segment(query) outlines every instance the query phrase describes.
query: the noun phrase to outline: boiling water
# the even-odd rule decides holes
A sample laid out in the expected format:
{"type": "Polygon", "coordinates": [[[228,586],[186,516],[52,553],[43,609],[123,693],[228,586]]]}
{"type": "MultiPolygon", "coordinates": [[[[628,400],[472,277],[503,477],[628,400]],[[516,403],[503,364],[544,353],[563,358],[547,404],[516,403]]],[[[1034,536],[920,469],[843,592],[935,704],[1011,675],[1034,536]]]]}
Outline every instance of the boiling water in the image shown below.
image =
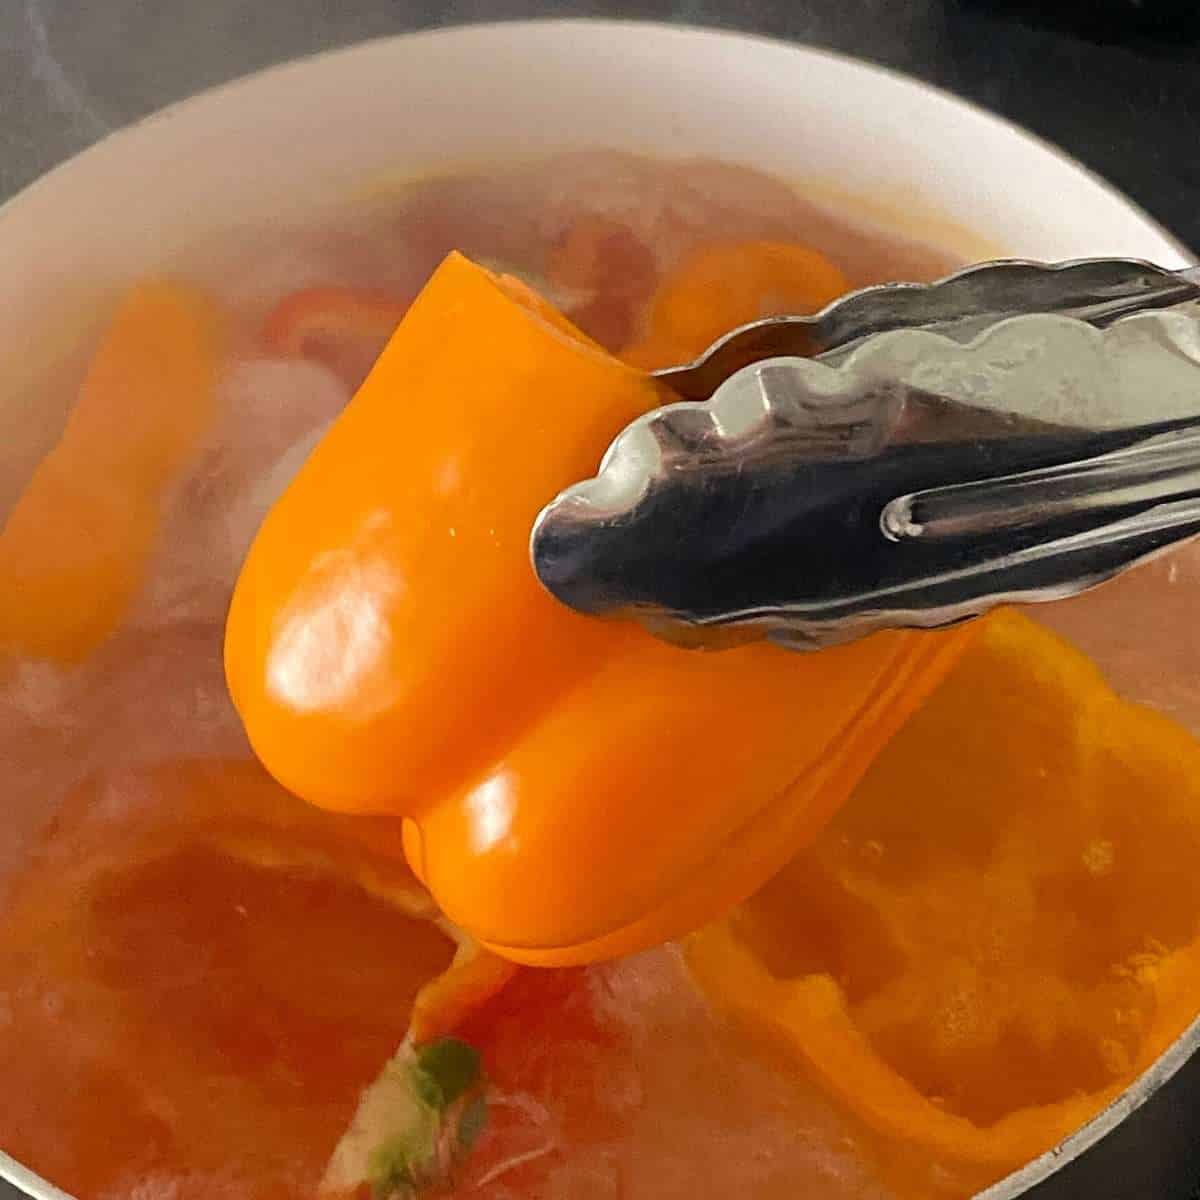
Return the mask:
{"type": "MultiPolygon", "coordinates": [[[[263,515],[359,382],[362,363],[274,354],[260,336],[263,320],[281,298],[297,288],[338,284],[372,287],[407,302],[449,248],[542,282],[547,255],[580,216],[602,214],[629,233],[612,243],[613,261],[592,286],[560,287],[553,297],[602,341],[633,339],[653,279],[694,245],[729,237],[801,241],[831,254],[854,285],[894,278],[932,278],[953,266],[946,255],[844,223],[775,180],[713,163],[659,164],[620,155],[589,153],[515,169],[441,179],[357,200],[308,229],[231,231],[180,262],[180,276],[213,287],[234,316],[237,339],[220,375],[218,420],[165,507],[159,548],[147,582],[123,626],[86,663],[65,669],[33,661],[7,661],[0,670],[0,760],[3,764],[5,819],[0,825],[0,881],[10,881],[61,800],[85,781],[104,801],[93,818],[119,830],[132,809],[148,803],[147,770],[187,759],[247,759],[250,751],[225,693],[221,664],[222,622],[238,566],[263,515]]],[[[477,1162],[460,1181],[460,1193],[501,1200],[535,1196],[565,1200],[672,1200],[705,1195],[869,1200],[887,1194],[875,1179],[870,1150],[813,1087],[773,1069],[769,1054],[718,1026],[688,983],[672,947],[623,962],[582,971],[526,974],[468,1030],[484,1047],[501,1102],[477,1162]]],[[[0,1107],[0,1142],[67,1185],[76,1159],[56,1153],[96,1117],[68,1094],[105,1041],[121,1037],[119,1007],[93,1029],[86,1003],[63,1007],[74,983],[56,976],[52,957],[24,960],[29,974],[0,979],[0,1083],[21,1053],[21,1014],[36,1011],[47,1057],[44,1089],[30,1076],[21,1121],[0,1107]],[[43,1130],[44,1143],[13,1130],[43,1130]]],[[[230,1159],[223,1167],[181,1162],[167,1090],[145,1133],[133,1114],[104,1126],[129,1137],[128,1164],[107,1174],[97,1193],[118,1200],[195,1196],[305,1195],[339,1130],[297,1123],[295,1160],[230,1159]]],[[[1061,616],[1095,654],[1112,650],[1134,693],[1180,675],[1114,635],[1116,606],[1143,603],[1139,587],[1159,585],[1148,575],[1108,601],[1080,601],[1061,616]]],[[[372,1072],[363,1068],[329,1111],[347,1116],[372,1072]]],[[[405,1023],[399,1012],[376,1033],[380,1064],[405,1023]]],[[[1198,716],[1191,686],[1178,685],[1167,700],[1188,719],[1198,716]]],[[[368,969],[347,950],[346,975],[368,969]]],[[[1189,558],[1166,572],[1193,572],[1189,558]]],[[[60,897],[68,925],[73,896],[60,897]]],[[[195,987],[216,987],[201,971],[195,987]]]]}

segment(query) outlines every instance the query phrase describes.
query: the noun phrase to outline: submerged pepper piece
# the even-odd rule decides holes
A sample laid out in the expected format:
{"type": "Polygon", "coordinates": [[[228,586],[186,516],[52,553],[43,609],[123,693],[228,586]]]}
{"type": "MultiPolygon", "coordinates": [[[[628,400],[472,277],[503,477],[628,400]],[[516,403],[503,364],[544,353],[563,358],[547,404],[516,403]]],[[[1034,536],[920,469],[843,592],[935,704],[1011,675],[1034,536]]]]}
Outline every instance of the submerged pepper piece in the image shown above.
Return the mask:
{"type": "Polygon", "coordinates": [[[839,268],[816,249],[793,243],[756,240],[721,242],[701,246],[689,253],[663,280],[650,305],[646,346],[628,352],[629,359],[652,369],[686,361],[741,324],[776,315],[802,315],[816,312],[850,289],[849,281],[839,268]],[[667,352],[674,360],[660,361],[667,352]]]}
{"type": "Polygon", "coordinates": [[[304,358],[328,366],[353,389],[360,385],[407,310],[409,301],[379,289],[328,285],[303,289],[290,294],[278,303],[265,320],[262,331],[262,343],[270,350],[283,356],[304,358]]]}
{"type": "Polygon", "coordinates": [[[14,986],[0,1026],[0,1067],[14,1090],[0,1112],[0,1145],[75,1196],[128,1195],[157,1182],[183,1198],[233,1195],[311,1198],[331,1148],[350,1125],[360,1094],[403,1040],[407,1048],[447,1035],[506,985],[517,969],[481,951],[448,926],[399,855],[389,849],[390,823],[324,813],[291,797],[252,761],[179,760],[96,778],[66,800],[13,883],[0,925],[0,977],[14,986]]]}
{"type": "Polygon", "coordinates": [[[904,1195],[968,1195],[1036,1156],[1098,1112],[1158,1057],[1193,1019],[1199,975],[1200,742],[1162,715],[1118,698],[1092,663],[1060,639],[1017,613],[1000,613],[980,623],[968,650],[923,707],[889,745],[821,836],[743,906],[688,940],[688,964],[711,998],[757,1028],[772,1034],[895,1151],[904,1195]]]}
{"type": "Polygon", "coordinates": [[[39,466],[0,531],[0,650],[65,662],[81,661],[116,628],[140,587],[157,536],[163,495],[195,452],[213,417],[215,382],[222,342],[221,316],[213,300],[196,289],[169,282],[151,282],[135,288],[123,301],[91,362],[60,441],[39,466]]]}
{"type": "Polygon", "coordinates": [[[707,656],[662,645],[633,624],[586,619],[555,603],[536,581],[527,553],[531,526],[540,508],[564,486],[593,473],[608,443],[632,418],[668,399],[648,377],[606,355],[524,287],[451,255],[417,299],[363,386],[264,523],[238,582],[227,627],[226,665],[230,688],[257,754],[283,784],[319,806],[404,817],[405,853],[448,916],[487,946],[518,961],[555,964],[612,956],[679,935],[749,894],[822,826],[888,739],[953,661],[964,635],[890,634],[818,655],[798,656],[762,644],[707,656]]]}
{"type": "Polygon", "coordinates": [[[548,256],[544,275],[552,292],[577,294],[581,299],[565,307],[573,323],[605,347],[615,352],[625,347],[637,329],[639,315],[654,292],[658,278],[657,260],[651,248],[624,223],[593,214],[585,214],[570,224],[548,256]]]}

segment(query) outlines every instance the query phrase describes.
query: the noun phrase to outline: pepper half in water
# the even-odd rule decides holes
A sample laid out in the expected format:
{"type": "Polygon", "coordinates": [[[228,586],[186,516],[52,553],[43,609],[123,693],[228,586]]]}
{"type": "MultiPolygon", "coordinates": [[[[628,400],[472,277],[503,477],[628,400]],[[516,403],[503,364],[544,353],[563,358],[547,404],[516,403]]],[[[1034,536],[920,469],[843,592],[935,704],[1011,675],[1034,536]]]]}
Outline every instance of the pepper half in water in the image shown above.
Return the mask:
{"type": "Polygon", "coordinates": [[[880,1138],[889,1189],[911,1200],[972,1195],[1052,1147],[1111,1102],[1158,1059],[1196,1016],[1199,973],[1200,742],[1166,716],[1120,698],[1083,654],[1018,612],[1002,611],[975,623],[967,651],[905,728],[881,754],[823,834],[748,902],[685,941],[689,968],[718,1008],[749,1024],[880,1138]]]}

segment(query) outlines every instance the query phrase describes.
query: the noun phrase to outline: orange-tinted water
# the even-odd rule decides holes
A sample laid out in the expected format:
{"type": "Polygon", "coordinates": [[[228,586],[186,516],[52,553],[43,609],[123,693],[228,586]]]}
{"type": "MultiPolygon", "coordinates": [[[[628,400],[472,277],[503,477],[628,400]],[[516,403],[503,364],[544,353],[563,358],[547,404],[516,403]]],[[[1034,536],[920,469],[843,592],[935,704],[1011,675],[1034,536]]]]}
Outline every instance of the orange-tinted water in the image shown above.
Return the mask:
{"type": "MultiPolygon", "coordinates": [[[[694,247],[728,237],[800,242],[829,254],[853,285],[891,278],[930,278],[953,266],[948,255],[869,232],[809,204],[790,187],[749,172],[710,163],[667,164],[596,153],[518,169],[433,181],[347,211],[321,228],[233,234],[181,268],[184,278],[211,287],[230,316],[212,423],[169,492],[148,573],[120,627],[84,662],[62,666],[10,654],[0,665],[0,748],[7,812],[0,833],[0,1068],[0,1147],[85,1198],[310,1196],[360,1094],[404,1035],[415,989],[446,963],[452,946],[433,924],[407,914],[359,872],[365,852],[342,827],[292,803],[256,771],[225,694],[220,662],[222,618],[238,565],[259,520],[322,429],[338,413],[389,330],[389,306],[403,306],[450,247],[527,276],[614,351],[640,337],[646,302],[661,274],[694,247]],[[371,289],[352,326],[330,321],[329,288],[371,289]],[[290,295],[297,306],[284,321],[275,306],[290,295]],[[251,836],[239,821],[248,813],[262,817],[251,836]]],[[[491,1125],[457,1183],[462,1196],[588,1200],[722,1196],[873,1200],[888,1194],[877,1178],[870,1145],[812,1083],[712,1017],[669,947],[621,963],[582,971],[525,974],[461,1031],[480,1046],[495,1090],[491,1125]]],[[[1200,704],[1184,665],[1200,658],[1190,619],[1188,555],[1051,614],[1114,671],[1121,688],[1164,704],[1196,727],[1200,704]],[[1148,646],[1126,618],[1153,603],[1171,632],[1148,646]]]]}

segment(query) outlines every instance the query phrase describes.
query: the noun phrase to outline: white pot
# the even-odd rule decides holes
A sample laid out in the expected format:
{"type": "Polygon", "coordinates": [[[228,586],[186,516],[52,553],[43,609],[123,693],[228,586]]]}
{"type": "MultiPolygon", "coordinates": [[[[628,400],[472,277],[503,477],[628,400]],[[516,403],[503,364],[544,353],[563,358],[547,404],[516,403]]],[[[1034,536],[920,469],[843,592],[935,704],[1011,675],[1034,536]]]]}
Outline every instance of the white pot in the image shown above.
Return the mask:
{"type": "MultiPolygon", "coordinates": [[[[1001,254],[1051,260],[1104,254],[1141,257],[1174,267],[1188,260],[1178,243],[1121,195],[1063,154],[1004,121],[906,77],[833,54],[754,37],[641,23],[542,21],[459,28],[382,40],[272,69],[182,103],[113,136],[59,167],[0,209],[0,379],[1,509],[30,463],[47,447],[64,413],[46,408],[47,382],[86,343],[112,291],[169,264],[195,239],[224,226],[296,215],[381,173],[414,175],[478,161],[497,162],[574,148],[611,147],[675,156],[711,156],[769,171],[830,194],[847,193],[885,225],[940,243],[969,259],[1001,254]]],[[[1059,1150],[987,1192],[989,1200],[1015,1197],[1114,1128],[1190,1056],[1195,1031],[1183,1037],[1148,1076],[1059,1150]]],[[[0,1175],[44,1200],[63,1194],[0,1153],[0,1175]]]]}

